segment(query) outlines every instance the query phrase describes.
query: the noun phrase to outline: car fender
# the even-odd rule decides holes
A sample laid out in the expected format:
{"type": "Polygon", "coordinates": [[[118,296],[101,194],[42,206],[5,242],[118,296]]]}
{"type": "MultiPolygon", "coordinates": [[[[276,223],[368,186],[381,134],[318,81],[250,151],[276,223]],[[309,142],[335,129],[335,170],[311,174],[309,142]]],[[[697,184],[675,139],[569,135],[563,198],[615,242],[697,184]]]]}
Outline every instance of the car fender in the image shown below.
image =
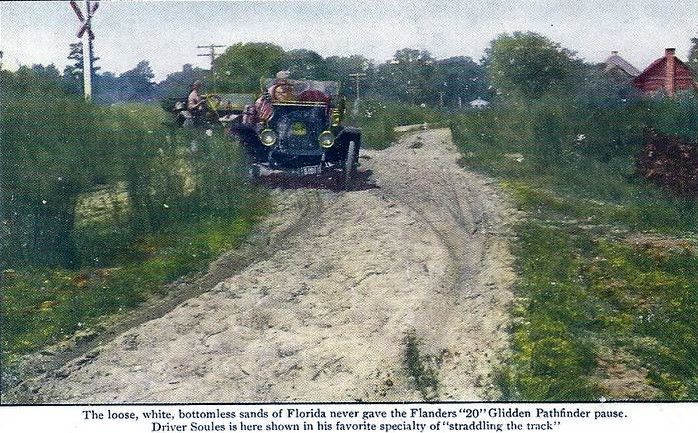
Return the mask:
{"type": "Polygon", "coordinates": [[[347,142],[353,140],[357,142],[357,144],[360,143],[361,135],[361,129],[354,127],[345,127],[336,135],[336,140],[340,140],[340,142],[347,142]]]}

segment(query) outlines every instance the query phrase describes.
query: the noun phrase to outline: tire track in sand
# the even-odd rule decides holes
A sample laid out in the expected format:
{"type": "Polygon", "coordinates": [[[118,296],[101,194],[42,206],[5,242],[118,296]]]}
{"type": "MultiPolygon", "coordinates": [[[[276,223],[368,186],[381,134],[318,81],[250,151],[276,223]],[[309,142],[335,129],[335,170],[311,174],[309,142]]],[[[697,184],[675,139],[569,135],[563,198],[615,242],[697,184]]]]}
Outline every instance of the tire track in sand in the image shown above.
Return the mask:
{"type": "MultiPolygon", "coordinates": [[[[275,225],[270,226],[270,253],[240,271],[225,275],[216,286],[185,301],[156,318],[133,327],[84,356],[25,384],[30,394],[45,402],[200,402],[223,401],[414,401],[424,398],[404,365],[406,334],[414,335],[440,384],[431,397],[441,400],[472,400],[494,397],[489,376],[496,353],[506,348],[506,311],[513,275],[503,229],[510,214],[489,180],[460,169],[448,129],[409,134],[388,150],[363,153],[362,164],[373,171],[379,189],[338,193],[312,190],[275,191],[278,203],[292,203],[317,198],[319,212],[290,236],[275,238],[275,225]]],[[[284,208],[273,217],[281,228],[286,216],[284,208]]]]}

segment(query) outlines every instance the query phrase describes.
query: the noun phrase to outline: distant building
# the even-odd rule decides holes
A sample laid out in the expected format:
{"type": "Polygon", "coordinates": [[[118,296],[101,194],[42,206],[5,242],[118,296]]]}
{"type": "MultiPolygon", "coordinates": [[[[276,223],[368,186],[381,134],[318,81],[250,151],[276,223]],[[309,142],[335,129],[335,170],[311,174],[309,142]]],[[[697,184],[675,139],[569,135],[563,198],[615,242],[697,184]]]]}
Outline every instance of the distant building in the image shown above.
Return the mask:
{"type": "Polygon", "coordinates": [[[611,55],[603,62],[604,73],[619,79],[626,80],[631,80],[640,75],[641,71],[627,61],[618,54],[618,51],[611,51],[611,55]]]}
{"type": "Polygon", "coordinates": [[[489,102],[480,98],[477,98],[469,103],[469,105],[473,108],[484,108],[488,106],[489,102]]]}
{"type": "Polygon", "coordinates": [[[656,60],[651,64],[639,75],[633,79],[633,85],[645,94],[653,94],[662,89],[669,96],[674,96],[677,91],[694,90],[698,88],[695,81],[695,77],[693,72],[686,64],[676,57],[674,48],[666,48],[664,56],[656,60]]]}

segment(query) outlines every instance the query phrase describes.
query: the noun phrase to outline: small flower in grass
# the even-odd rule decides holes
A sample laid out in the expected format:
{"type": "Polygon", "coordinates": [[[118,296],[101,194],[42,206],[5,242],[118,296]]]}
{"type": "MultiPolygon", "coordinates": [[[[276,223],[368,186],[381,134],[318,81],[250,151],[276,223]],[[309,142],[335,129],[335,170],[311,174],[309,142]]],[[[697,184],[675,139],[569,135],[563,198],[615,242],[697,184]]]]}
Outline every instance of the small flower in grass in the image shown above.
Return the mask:
{"type": "Polygon", "coordinates": [[[165,209],[169,209],[169,205],[165,203],[164,202],[163,206],[165,209]]]}
{"type": "Polygon", "coordinates": [[[577,142],[581,142],[585,140],[586,139],[586,135],[584,134],[578,134],[576,140],[577,142]]]}

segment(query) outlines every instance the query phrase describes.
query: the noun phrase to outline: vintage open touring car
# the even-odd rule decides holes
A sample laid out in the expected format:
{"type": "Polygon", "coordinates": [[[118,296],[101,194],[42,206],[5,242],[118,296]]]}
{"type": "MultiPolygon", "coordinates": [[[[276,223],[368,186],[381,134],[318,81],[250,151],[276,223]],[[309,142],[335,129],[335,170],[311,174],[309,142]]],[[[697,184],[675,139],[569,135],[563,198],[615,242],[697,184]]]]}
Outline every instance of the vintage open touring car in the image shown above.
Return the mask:
{"type": "Polygon", "coordinates": [[[330,171],[341,172],[342,185],[347,189],[351,188],[355,177],[361,138],[360,129],[340,125],[344,115],[344,99],[338,95],[339,83],[330,81],[292,80],[276,77],[261,80],[261,95],[254,104],[248,105],[238,120],[230,123],[230,132],[239,138],[250,158],[253,175],[259,175],[261,168],[280,170],[301,175],[316,175],[330,171]]]}
{"type": "Polygon", "coordinates": [[[187,96],[182,96],[177,98],[173,97],[164,99],[161,104],[163,109],[171,113],[173,122],[177,127],[192,128],[219,128],[227,124],[238,117],[244,110],[247,105],[254,103],[255,99],[255,94],[215,93],[203,94],[202,97],[205,101],[204,109],[197,114],[190,112],[187,108],[187,96]]]}

